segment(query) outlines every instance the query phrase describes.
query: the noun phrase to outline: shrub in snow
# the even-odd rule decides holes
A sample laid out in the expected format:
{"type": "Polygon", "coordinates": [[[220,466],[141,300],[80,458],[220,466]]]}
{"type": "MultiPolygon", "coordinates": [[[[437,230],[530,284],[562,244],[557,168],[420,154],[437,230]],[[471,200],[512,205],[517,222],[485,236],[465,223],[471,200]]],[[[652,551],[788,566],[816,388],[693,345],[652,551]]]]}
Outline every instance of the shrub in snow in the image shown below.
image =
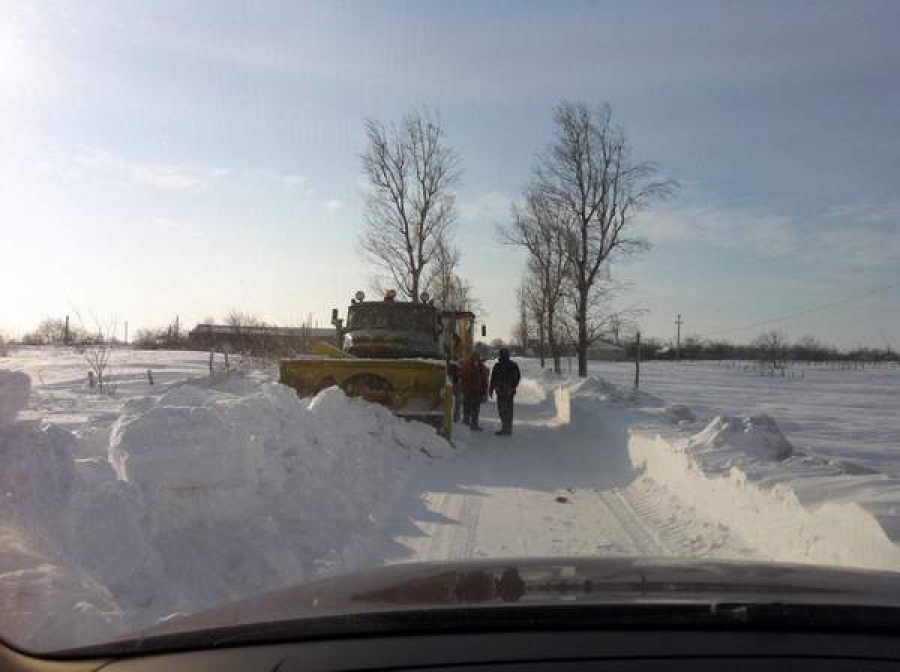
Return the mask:
{"type": "Polygon", "coordinates": [[[0,370],[0,426],[12,422],[20,411],[26,407],[31,390],[31,381],[28,375],[19,371],[0,370]]]}

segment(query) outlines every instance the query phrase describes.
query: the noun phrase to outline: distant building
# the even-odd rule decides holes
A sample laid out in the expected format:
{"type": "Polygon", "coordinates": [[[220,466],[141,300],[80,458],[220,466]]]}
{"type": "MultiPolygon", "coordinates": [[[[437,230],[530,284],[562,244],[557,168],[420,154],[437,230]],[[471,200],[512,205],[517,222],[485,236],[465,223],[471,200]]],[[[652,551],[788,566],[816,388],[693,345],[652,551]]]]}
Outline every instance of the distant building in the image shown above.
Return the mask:
{"type": "Polygon", "coordinates": [[[617,361],[621,361],[626,359],[627,355],[626,349],[622,347],[606,341],[598,340],[588,348],[587,357],[590,360],[617,361]]]}
{"type": "MultiPolygon", "coordinates": [[[[589,360],[621,361],[627,359],[627,352],[625,348],[603,340],[598,340],[589,347],[587,355],[589,360]]],[[[534,357],[538,356],[540,348],[538,339],[529,339],[528,347],[524,352],[524,354],[521,349],[516,353],[534,357]]],[[[560,354],[564,357],[575,357],[575,348],[570,345],[564,345],[560,347],[560,354]]],[[[550,357],[549,345],[545,344],[545,356],[550,357]]]]}
{"type": "Polygon", "coordinates": [[[192,348],[200,350],[209,350],[255,354],[309,354],[315,344],[325,341],[333,345],[337,345],[337,336],[335,328],[298,327],[241,326],[206,324],[198,324],[189,334],[189,342],[192,348]]]}

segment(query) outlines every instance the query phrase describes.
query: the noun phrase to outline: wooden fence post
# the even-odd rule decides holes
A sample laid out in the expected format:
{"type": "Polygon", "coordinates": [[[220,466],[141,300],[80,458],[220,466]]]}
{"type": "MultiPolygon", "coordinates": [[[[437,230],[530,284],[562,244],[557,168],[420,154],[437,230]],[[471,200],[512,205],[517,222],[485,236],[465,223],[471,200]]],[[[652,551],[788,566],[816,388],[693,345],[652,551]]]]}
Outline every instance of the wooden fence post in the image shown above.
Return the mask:
{"type": "Polygon", "coordinates": [[[634,387],[639,389],[640,375],[641,347],[641,335],[639,330],[636,335],[635,369],[635,378],[634,387]]]}

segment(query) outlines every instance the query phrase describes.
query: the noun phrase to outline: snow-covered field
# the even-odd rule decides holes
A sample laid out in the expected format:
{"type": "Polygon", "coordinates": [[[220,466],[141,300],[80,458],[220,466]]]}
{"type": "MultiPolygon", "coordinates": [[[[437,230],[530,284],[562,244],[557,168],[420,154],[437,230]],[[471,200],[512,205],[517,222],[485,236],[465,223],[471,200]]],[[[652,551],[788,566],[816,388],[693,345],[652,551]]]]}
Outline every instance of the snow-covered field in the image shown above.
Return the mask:
{"type": "Polygon", "coordinates": [[[333,388],[305,401],[274,381],[274,371],[213,372],[204,353],[117,351],[111,365],[112,397],[88,389],[83,359],[73,351],[23,348],[0,360],[0,367],[28,375],[0,374],[0,637],[43,650],[96,642],[191,611],[319,577],[394,562],[475,557],[573,555],[641,555],[783,560],[900,570],[900,484],[896,480],[900,370],[841,372],[853,380],[806,372],[804,379],[765,381],[725,367],[646,364],[640,393],[621,385],[632,370],[621,364],[597,364],[602,375],[579,381],[542,371],[525,361],[514,436],[497,438],[493,404],[485,408],[485,433],[458,430],[455,449],[422,424],[402,422],[379,407],[349,399],[333,388]],[[881,408],[868,425],[868,408],[881,408]]]}
{"type": "MultiPolygon", "coordinates": [[[[734,362],[654,362],[642,362],[641,376],[642,388],[672,403],[688,405],[698,416],[709,417],[719,413],[764,413],[776,418],[781,429],[799,450],[813,450],[816,454],[851,461],[883,473],[900,476],[900,366],[893,363],[870,365],[863,369],[840,368],[841,364],[819,364],[797,363],[785,377],[762,376],[753,367],[734,362]]],[[[634,363],[616,362],[591,362],[589,369],[612,383],[633,385],[634,363]]]]}

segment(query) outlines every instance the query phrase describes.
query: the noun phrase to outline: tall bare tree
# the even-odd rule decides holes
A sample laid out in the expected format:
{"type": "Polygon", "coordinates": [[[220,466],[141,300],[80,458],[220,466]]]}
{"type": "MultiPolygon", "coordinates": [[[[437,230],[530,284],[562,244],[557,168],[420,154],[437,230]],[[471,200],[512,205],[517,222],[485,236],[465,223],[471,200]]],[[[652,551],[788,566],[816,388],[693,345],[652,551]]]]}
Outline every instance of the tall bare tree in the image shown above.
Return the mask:
{"type": "Polygon", "coordinates": [[[552,200],[539,188],[530,188],[526,193],[524,205],[513,205],[511,225],[501,228],[501,236],[505,241],[523,247],[528,253],[528,280],[525,285],[532,295],[531,302],[532,310],[540,325],[542,341],[545,334],[556,372],[561,373],[561,362],[560,331],[557,317],[565,299],[568,283],[571,278],[571,262],[569,253],[570,227],[565,212],[556,201],[552,200]]]}
{"type": "MultiPolygon", "coordinates": [[[[532,319],[531,303],[532,293],[529,287],[530,280],[526,275],[517,290],[517,298],[519,317],[513,329],[514,337],[521,347],[524,353],[528,353],[531,338],[536,327],[532,319]]],[[[544,357],[543,346],[541,343],[538,354],[541,360],[541,367],[544,363],[544,357]]]]}
{"type": "Polygon", "coordinates": [[[379,271],[391,279],[402,296],[418,303],[428,277],[426,270],[434,258],[439,241],[448,242],[456,211],[454,190],[459,181],[458,156],[446,143],[445,132],[439,120],[426,112],[414,111],[405,117],[400,125],[388,128],[371,118],[364,123],[368,149],[362,156],[363,171],[369,183],[365,204],[365,227],[360,239],[360,247],[364,257],[379,271]]]}
{"type": "Polygon", "coordinates": [[[525,324],[529,324],[537,343],[537,352],[542,369],[546,364],[547,346],[547,325],[546,321],[547,311],[547,297],[541,286],[541,279],[533,261],[529,261],[526,265],[526,271],[523,277],[520,291],[525,324]]]}
{"type": "Polygon", "coordinates": [[[605,327],[597,321],[597,308],[603,305],[603,282],[610,277],[608,264],[619,256],[648,249],[649,244],[633,232],[634,215],[655,199],[667,196],[675,187],[674,182],[654,180],[657,170],[653,163],[632,161],[625,131],[612,124],[611,109],[607,104],[594,111],[581,103],[563,102],[555,110],[555,137],[548,149],[539,157],[536,173],[536,187],[557,208],[569,228],[568,252],[570,267],[579,376],[587,376],[587,349],[602,333],[605,327]]]}

